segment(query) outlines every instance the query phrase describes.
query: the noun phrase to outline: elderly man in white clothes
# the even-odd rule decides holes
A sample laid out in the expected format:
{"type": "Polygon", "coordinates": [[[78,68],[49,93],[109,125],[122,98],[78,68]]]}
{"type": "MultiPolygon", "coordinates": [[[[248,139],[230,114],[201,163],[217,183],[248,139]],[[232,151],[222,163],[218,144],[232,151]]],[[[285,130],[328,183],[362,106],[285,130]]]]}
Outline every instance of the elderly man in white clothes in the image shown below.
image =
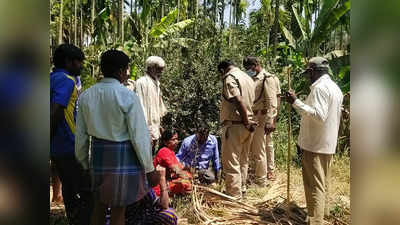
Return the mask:
{"type": "Polygon", "coordinates": [[[150,56],[146,61],[146,70],[145,75],[140,78],[136,81],[136,92],[141,102],[151,137],[153,150],[153,154],[155,154],[155,149],[158,141],[161,136],[162,131],[161,122],[162,117],[168,112],[165,106],[162,98],[162,94],[160,88],[160,78],[165,67],[165,61],[161,57],[157,56],[150,56]]]}
{"type": "Polygon", "coordinates": [[[300,132],[298,138],[298,145],[301,149],[303,154],[302,161],[302,170],[308,216],[307,223],[310,225],[324,225],[324,216],[329,216],[328,195],[329,188],[330,170],[332,162],[332,157],[336,150],[337,140],[342,107],[343,95],[340,89],[336,83],[332,81],[329,75],[329,65],[327,59],[320,57],[315,57],[310,60],[304,73],[309,80],[311,85],[310,87],[311,91],[307,98],[304,102],[298,99],[292,90],[286,93],[286,99],[297,111],[301,116],[300,132]]]}

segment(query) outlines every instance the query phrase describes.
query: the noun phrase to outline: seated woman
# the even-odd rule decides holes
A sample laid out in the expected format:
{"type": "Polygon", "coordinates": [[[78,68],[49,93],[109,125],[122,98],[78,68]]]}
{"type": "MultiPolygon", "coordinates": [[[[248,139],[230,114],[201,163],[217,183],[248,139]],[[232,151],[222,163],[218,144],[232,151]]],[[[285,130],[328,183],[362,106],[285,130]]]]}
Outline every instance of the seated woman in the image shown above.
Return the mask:
{"type": "MultiPolygon", "coordinates": [[[[166,168],[166,178],[168,183],[170,194],[185,194],[191,192],[191,182],[192,176],[188,171],[183,170],[183,166],[178,160],[174,152],[178,144],[178,133],[174,130],[167,130],[162,133],[161,142],[164,146],[157,153],[153,161],[154,167],[156,167],[159,165],[166,168]]],[[[160,194],[160,185],[153,188],[155,192],[159,197],[160,194]]]]}

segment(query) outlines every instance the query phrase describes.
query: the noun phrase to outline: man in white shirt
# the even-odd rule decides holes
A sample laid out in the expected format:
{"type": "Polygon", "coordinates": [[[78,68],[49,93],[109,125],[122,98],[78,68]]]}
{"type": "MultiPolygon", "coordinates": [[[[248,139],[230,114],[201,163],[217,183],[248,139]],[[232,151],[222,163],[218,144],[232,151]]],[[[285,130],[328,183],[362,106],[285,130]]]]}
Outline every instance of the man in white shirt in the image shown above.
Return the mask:
{"type": "Polygon", "coordinates": [[[104,224],[106,207],[111,207],[111,224],[124,224],[125,207],[138,201],[144,197],[151,188],[147,185],[155,186],[159,177],[153,166],[149,134],[140,102],[136,94],[122,85],[128,77],[129,57],[121,51],[115,50],[109,50],[102,54],[100,65],[104,78],[100,81],[86,90],[80,95],[75,134],[75,156],[85,170],[90,169],[92,177],[95,200],[95,205],[91,225],[104,224]],[[92,136],[90,162],[89,158],[89,136],[92,136]]]}
{"type": "Polygon", "coordinates": [[[163,116],[167,113],[167,110],[162,99],[162,94],[160,88],[160,84],[159,80],[165,67],[165,61],[161,57],[157,56],[150,56],[146,61],[146,74],[140,78],[136,81],[136,92],[139,97],[140,101],[142,105],[146,120],[149,130],[152,142],[153,150],[153,154],[158,141],[161,136],[161,120],[163,116]]]}
{"type": "Polygon", "coordinates": [[[329,65],[327,59],[320,57],[315,57],[310,60],[304,73],[311,83],[310,87],[311,91],[304,103],[296,97],[295,93],[291,90],[286,93],[286,99],[301,115],[300,132],[298,138],[298,144],[301,149],[303,154],[302,163],[302,170],[305,193],[308,215],[308,224],[313,225],[320,225],[324,224],[324,217],[329,215],[328,197],[330,173],[333,153],[335,155],[341,112],[341,108],[343,99],[343,95],[339,87],[331,79],[329,75],[329,65]]]}

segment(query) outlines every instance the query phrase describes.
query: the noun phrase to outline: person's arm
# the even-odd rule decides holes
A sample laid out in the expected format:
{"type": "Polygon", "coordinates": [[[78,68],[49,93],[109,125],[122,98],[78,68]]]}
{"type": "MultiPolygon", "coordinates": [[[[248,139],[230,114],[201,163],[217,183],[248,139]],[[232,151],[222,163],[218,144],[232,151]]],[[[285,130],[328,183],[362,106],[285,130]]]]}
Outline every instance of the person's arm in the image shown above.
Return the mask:
{"type": "Polygon", "coordinates": [[[185,158],[188,153],[187,150],[188,152],[188,147],[185,140],[184,140],[180,147],[180,148],[177,154],[176,153],[176,157],[178,160],[183,166],[183,170],[190,170],[191,165],[187,164],[184,159],[185,159],[185,158]]]}
{"type": "Polygon", "coordinates": [[[216,179],[219,180],[220,178],[221,172],[220,168],[221,168],[219,156],[218,146],[218,142],[217,142],[216,138],[213,138],[214,145],[212,146],[213,150],[213,168],[215,172],[216,176],[216,179]]]}
{"type": "Polygon", "coordinates": [[[146,92],[145,90],[146,88],[142,81],[143,80],[140,80],[136,82],[136,91],[138,98],[139,96],[140,104],[144,113],[144,117],[145,117],[146,124],[149,124],[147,112],[148,106],[148,104],[146,100],[146,92]]]}
{"type": "Polygon", "coordinates": [[[163,166],[158,165],[156,169],[160,174],[160,204],[161,208],[165,210],[169,208],[169,199],[168,188],[166,180],[166,174],[165,176],[166,170],[163,166]]]}
{"type": "Polygon", "coordinates": [[[268,134],[272,132],[276,129],[274,121],[274,117],[276,113],[276,104],[275,106],[276,98],[276,93],[274,89],[274,87],[272,87],[271,82],[273,81],[273,77],[268,77],[266,81],[265,83],[264,81],[264,103],[267,112],[265,118],[265,125],[264,130],[266,134],[268,134]]]}
{"type": "Polygon", "coordinates": [[[274,119],[274,123],[276,127],[276,124],[278,117],[280,113],[280,109],[281,99],[280,94],[277,94],[277,111],[276,115],[274,119]]]}
{"type": "Polygon", "coordinates": [[[177,151],[176,158],[183,164],[184,164],[183,159],[183,158],[185,155],[186,151],[185,140],[184,140],[180,147],[178,153],[177,151]]]}
{"type": "Polygon", "coordinates": [[[277,106],[277,110],[276,115],[274,119],[274,123],[276,124],[276,122],[280,113],[281,97],[281,93],[280,82],[278,78],[279,77],[275,77],[276,89],[277,106]]]}
{"type": "Polygon", "coordinates": [[[146,124],[143,110],[139,103],[139,99],[134,92],[129,92],[132,94],[129,96],[131,99],[127,113],[125,115],[131,142],[141,165],[145,172],[145,173],[149,173],[154,171],[151,148],[150,135],[146,124]]]}
{"type": "Polygon", "coordinates": [[[64,116],[64,111],[65,107],[59,104],[55,103],[51,103],[50,108],[50,126],[51,130],[50,133],[51,134],[50,138],[52,139],[55,134],[56,130],[58,126],[62,120],[64,116]]]}
{"type": "Polygon", "coordinates": [[[53,138],[54,135],[58,126],[61,122],[64,116],[64,110],[67,106],[74,89],[75,85],[74,81],[65,76],[62,76],[55,80],[51,80],[51,87],[52,101],[50,105],[50,138],[53,138]]]}
{"type": "Polygon", "coordinates": [[[226,96],[231,102],[233,104],[237,107],[243,123],[248,130],[252,132],[255,130],[255,125],[257,124],[252,121],[249,121],[249,120],[246,108],[244,104],[243,99],[241,95],[239,84],[236,79],[234,79],[232,75],[228,75],[225,79],[224,86],[224,93],[226,96]]]}
{"type": "Polygon", "coordinates": [[[90,169],[89,168],[89,136],[87,132],[87,127],[84,116],[83,107],[82,105],[83,103],[81,98],[80,106],[77,112],[76,126],[75,133],[75,156],[79,163],[83,166],[84,170],[90,169]]]}
{"type": "Polygon", "coordinates": [[[315,121],[322,122],[322,123],[326,121],[328,115],[328,111],[329,105],[328,95],[325,91],[320,88],[316,88],[311,91],[310,96],[310,105],[308,105],[304,103],[299,99],[297,99],[297,97],[293,91],[289,91],[288,95],[293,106],[302,116],[308,116],[315,120],[315,121]]]}

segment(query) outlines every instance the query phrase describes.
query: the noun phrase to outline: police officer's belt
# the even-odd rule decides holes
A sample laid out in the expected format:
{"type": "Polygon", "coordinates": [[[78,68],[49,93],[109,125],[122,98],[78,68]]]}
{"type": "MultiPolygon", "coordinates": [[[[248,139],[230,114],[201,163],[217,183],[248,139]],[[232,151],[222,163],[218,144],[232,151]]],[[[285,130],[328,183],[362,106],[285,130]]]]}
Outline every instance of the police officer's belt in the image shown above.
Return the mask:
{"type": "Polygon", "coordinates": [[[264,110],[253,110],[254,115],[258,115],[258,113],[262,114],[263,115],[267,114],[267,110],[263,109],[264,110]]]}
{"type": "Polygon", "coordinates": [[[243,122],[241,121],[237,121],[225,120],[222,122],[222,126],[232,125],[243,124],[243,122]]]}

